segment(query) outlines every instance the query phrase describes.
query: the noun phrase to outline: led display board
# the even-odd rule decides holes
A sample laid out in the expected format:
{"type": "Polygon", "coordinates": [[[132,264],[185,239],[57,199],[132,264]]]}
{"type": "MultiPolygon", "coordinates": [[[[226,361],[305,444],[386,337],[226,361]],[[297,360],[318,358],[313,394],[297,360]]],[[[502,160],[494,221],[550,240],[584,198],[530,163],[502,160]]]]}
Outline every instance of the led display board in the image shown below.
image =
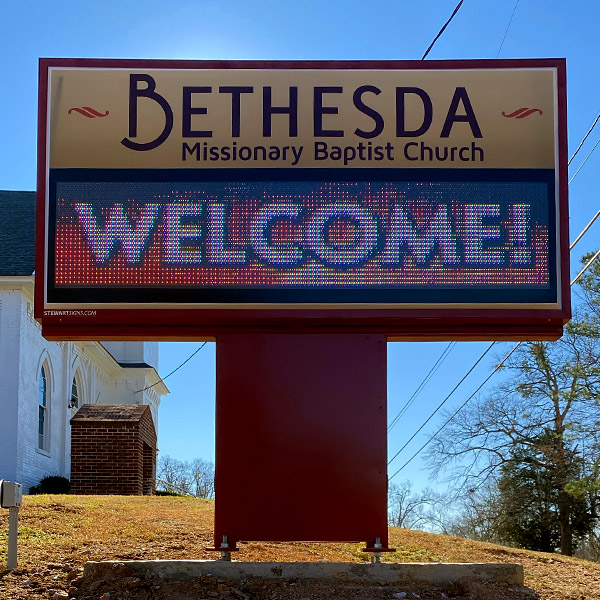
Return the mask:
{"type": "Polygon", "coordinates": [[[230,331],[378,332],[395,339],[556,339],[570,315],[565,161],[566,139],[564,64],[562,60],[387,62],[191,62],[42,59],[40,73],[40,121],[36,314],[48,338],[211,338],[230,331]]]}

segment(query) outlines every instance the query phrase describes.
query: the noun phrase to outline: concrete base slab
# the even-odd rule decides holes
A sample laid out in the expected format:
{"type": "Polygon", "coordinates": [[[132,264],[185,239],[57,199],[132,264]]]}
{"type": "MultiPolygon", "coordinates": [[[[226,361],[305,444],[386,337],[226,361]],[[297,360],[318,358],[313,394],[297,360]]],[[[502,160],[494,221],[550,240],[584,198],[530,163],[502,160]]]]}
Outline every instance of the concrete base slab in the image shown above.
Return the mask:
{"type": "Polygon", "coordinates": [[[406,583],[423,583],[444,585],[466,578],[518,586],[524,586],[524,574],[522,564],[488,563],[372,563],[292,562],[260,562],[189,560],[151,560],[149,561],[120,561],[88,562],[84,568],[84,578],[100,579],[113,569],[114,565],[124,565],[142,577],[146,576],[149,570],[151,575],[166,578],[173,581],[185,581],[209,575],[223,579],[242,580],[253,578],[260,578],[280,580],[321,580],[338,583],[372,583],[378,585],[406,583]]]}

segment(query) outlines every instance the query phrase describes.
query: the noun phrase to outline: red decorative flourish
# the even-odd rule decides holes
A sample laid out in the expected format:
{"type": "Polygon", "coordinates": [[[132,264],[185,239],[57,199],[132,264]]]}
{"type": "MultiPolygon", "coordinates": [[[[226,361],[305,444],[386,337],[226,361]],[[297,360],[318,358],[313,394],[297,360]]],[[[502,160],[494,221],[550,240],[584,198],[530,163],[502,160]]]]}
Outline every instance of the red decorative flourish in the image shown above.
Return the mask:
{"type": "Polygon", "coordinates": [[[503,110],[502,114],[504,117],[521,119],[531,115],[536,112],[543,114],[542,110],[535,108],[530,108],[525,107],[518,109],[510,114],[506,114],[503,110]]]}
{"type": "Polygon", "coordinates": [[[74,111],[88,118],[103,117],[107,116],[110,112],[108,110],[103,114],[94,109],[90,107],[85,106],[83,107],[74,107],[68,110],[68,114],[70,114],[74,111]]]}

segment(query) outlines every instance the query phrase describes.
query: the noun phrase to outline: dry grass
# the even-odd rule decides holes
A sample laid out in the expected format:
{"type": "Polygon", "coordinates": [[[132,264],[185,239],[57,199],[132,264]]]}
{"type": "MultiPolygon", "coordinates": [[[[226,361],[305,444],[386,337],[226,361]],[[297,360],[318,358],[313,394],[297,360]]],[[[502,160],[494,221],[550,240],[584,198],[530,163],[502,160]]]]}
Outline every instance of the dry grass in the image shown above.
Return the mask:
{"type": "MultiPolygon", "coordinates": [[[[212,545],[213,502],[189,498],[96,496],[33,496],[26,498],[19,516],[19,568],[13,573],[3,572],[6,556],[8,511],[0,512],[0,600],[23,600],[31,598],[51,598],[55,590],[69,589],[70,581],[87,560],[168,559],[215,559],[203,548],[212,545]]],[[[384,557],[387,562],[517,562],[524,565],[527,586],[533,589],[541,600],[586,600],[600,597],[600,565],[577,559],[508,548],[445,536],[392,528],[390,532],[390,543],[399,550],[384,557]]],[[[361,550],[362,544],[297,544],[250,543],[242,545],[236,559],[251,561],[311,561],[320,560],[361,562],[369,559],[361,550]]]]}

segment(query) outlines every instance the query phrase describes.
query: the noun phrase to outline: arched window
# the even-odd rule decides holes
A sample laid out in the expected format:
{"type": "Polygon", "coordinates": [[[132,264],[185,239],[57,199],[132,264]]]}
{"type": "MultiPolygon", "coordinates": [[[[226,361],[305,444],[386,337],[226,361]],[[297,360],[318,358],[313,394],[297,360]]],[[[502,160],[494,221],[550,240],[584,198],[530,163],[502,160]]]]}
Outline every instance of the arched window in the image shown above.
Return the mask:
{"type": "Polygon", "coordinates": [[[47,439],[46,441],[47,427],[47,379],[44,367],[42,366],[40,374],[39,383],[38,419],[38,447],[41,449],[46,449],[47,439]]]}
{"type": "Polygon", "coordinates": [[[73,379],[71,393],[71,398],[68,407],[71,409],[79,409],[79,395],[76,378],[74,377],[73,379]]]}

